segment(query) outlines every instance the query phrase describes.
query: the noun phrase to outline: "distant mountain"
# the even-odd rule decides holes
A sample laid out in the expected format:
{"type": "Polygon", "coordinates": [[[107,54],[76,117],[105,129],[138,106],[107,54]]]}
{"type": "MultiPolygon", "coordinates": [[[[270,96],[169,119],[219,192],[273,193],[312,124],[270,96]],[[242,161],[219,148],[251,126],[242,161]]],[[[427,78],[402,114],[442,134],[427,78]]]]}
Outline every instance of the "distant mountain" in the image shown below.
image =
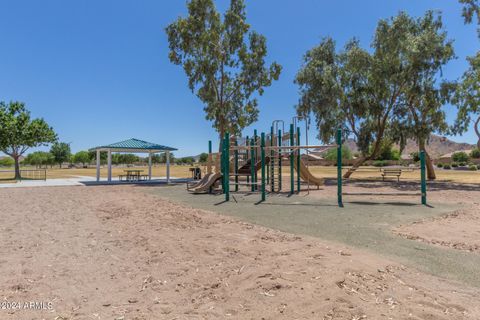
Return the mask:
{"type": "MultiPolygon", "coordinates": [[[[476,146],[471,144],[465,143],[458,143],[441,136],[432,135],[427,145],[427,150],[432,157],[433,158],[438,158],[446,154],[451,153],[456,151],[469,150],[473,150],[476,146]]],[[[418,146],[415,141],[409,140],[403,152],[403,157],[408,156],[412,153],[418,151],[418,146]]],[[[356,142],[352,139],[348,139],[345,143],[349,148],[353,152],[357,152],[358,148],[356,142]]]]}

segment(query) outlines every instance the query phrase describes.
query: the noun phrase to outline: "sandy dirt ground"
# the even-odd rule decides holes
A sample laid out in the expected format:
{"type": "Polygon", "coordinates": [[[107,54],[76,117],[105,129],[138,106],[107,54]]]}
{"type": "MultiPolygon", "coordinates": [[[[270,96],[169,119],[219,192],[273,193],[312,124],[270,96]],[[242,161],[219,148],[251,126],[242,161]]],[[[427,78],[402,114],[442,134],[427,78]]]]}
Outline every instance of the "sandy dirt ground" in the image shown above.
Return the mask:
{"type": "Polygon", "coordinates": [[[422,220],[411,224],[402,226],[395,228],[394,232],[408,239],[416,240],[435,245],[473,252],[480,253],[480,186],[475,186],[470,190],[437,190],[430,193],[431,199],[453,202],[465,208],[443,216],[439,217],[422,220]]]}
{"type": "Polygon", "coordinates": [[[480,290],[433,277],[369,253],[313,238],[295,236],[253,225],[205,211],[186,208],[143,192],[142,187],[126,186],[104,187],[58,187],[30,189],[0,189],[0,266],[2,273],[0,284],[0,319],[299,319],[480,319],[480,290]]]}
{"type": "MultiPolygon", "coordinates": [[[[428,182],[428,201],[432,202],[450,203],[458,205],[461,209],[443,216],[416,221],[411,224],[399,226],[392,231],[400,236],[410,239],[444,247],[480,253],[480,185],[458,184],[451,182],[428,182]]],[[[398,183],[390,181],[385,183],[379,182],[358,182],[347,183],[344,187],[344,192],[372,192],[372,195],[352,196],[345,196],[343,201],[382,202],[390,202],[396,198],[389,195],[383,196],[375,195],[375,193],[411,193],[418,192],[419,184],[414,182],[404,182],[398,183]]],[[[336,188],[331,185],[323,188],[322,192],[311,191],[312,197],[335,197],[336,188]]],[[[406,201],[419,202],[419,196],[397,198],[406,201]]]]}

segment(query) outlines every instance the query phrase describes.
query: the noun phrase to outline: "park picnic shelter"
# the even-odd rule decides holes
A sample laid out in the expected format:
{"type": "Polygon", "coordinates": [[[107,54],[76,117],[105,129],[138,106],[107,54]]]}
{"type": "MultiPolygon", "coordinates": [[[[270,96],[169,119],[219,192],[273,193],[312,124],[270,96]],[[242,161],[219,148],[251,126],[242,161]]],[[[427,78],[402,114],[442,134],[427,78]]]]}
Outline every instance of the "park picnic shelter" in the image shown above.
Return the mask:
{"type": "Polygon", "coordinates": [[[148,179],[152,180],[152,155],[158,153],[166,153],[166,179],[168,184],[170,181],[170,152],[178,150],[178,149],[133,138],[108,145],[98,146],[91,149],[88,151],[96,151],[96,178],[97,182],[100,181],[100,152],[107,152],[107,159],[108,173],[107,178],[108,182],[112,182],[112,153],[148,153],[148,179]]]}

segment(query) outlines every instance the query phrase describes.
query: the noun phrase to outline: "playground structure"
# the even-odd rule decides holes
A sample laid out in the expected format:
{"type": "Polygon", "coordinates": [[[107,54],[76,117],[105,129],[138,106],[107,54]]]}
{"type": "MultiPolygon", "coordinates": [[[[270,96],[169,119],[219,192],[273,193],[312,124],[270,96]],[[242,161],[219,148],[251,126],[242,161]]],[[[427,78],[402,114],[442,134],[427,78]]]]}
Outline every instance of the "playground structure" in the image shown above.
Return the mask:
{"type": "MultiPolygon", "coordinates": [[[[261,202],[266,200],[267,193],[286,193],[292,195],[301,191],[302,180],[307,186],[307,192],[311,191],[310,186],[314,185],[318,188],[325,183],[324,178],[315,176],[311,171],[308,164],[308,155],[311,149],[320,149],[325,150],[335,148],[337,152],[337,173],[336,177],[337,187],[337,200],[338,206],[343,207],[343,196],[360,196],[373,195],[394,197],[399,196],[421,196],[421,205],[427,205],[427,199],[425,153],[420,152],[420,192],[403,192],[385,193],[363,192],[352,193],[343,191],[344,182],[342,160],[342,149],[343,137],[341,128],[337,131],[336,144],[328,145],[308,145],[308,118],[294,117],[286,133],[284,121],[280,120],[273,121],[269,135],[262,132],[259,136],[256,129],[252,137],[235,137],[226,132],[220,144],[222,152],[212,153],[212,142],[209,140],[209,153],[206,174],[200,181],[187,184],[187,189],[193,193],[211,193],[219,187],[225,196],[225,201],[230,201],[230,193],[236,192],[259,193],[261,202]],[[301,121],[305,121],[305,145],[301,143],[302,139],[301,128],[297,125],[301,121]],[[290,187],[285,191],[284,181],[286,177],[290,187]],[[306,165],[302,159],[302,151],[304,151],[307,159],[306,165]],[[289,167],[288,171],[284,170],[285,165],[289,167]]],[[[355,171],[360,173],[362,168],[355,171]]]]}
{"type": "Polygon", "coordinates": [[[272,123],[270,134],[261,133],[259,136],[255,129],[252,137],[237,137],[226,134],[221,142],[222,153],[212,153],[211,140],[209,144],[209,153],[206,176],[197,182],[187,185],[188,190],[194,193],[210,191],[221,181],[222,190],[226,195],[227,202],[231,192],[260,192],[262,201],[266,200],[266,192],[277,193],[284,191],[282,169],[287,163],[290,168],[290,187],[288,193],[291,194],[300,192],[302,179],[307,185],[307,191],[313,185],[318,188],[324,184],[324,179],[315,176],[309,171],[308,164],[303,163],[301,150],[305,150],[308,156],[309,149],[331,148],[336,146],[322,146],[308,145],[308,119],[295,117],[290,125],[289,131],[285,132],[285,123],[281,120],[277,120],[272,123]],[[296,124],[301,121],[305,121],[305,144],[301,145],[301,128],[296,124]],[[231,191],[230,186],[234,187],[231,191]],[[228,172],[229,174],[222,174],[228,172]]]}

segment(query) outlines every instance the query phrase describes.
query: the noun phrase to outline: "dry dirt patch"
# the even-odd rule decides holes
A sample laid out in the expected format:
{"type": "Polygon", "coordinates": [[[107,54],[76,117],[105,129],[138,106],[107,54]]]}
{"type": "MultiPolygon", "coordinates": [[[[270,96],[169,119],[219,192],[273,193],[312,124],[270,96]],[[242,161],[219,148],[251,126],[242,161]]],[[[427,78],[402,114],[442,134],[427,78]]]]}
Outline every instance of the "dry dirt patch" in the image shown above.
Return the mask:
{"type": "Polygon", "coordinates": [[[293,319],[478,319],[480,315],[477,303],[480,296],[478,291],[420,273],[369,253],[307,237],[300,237],[241,222],[212,213],[181,206],[144,193],[132,186],[62,187],[0,190],[0,240],[2,244],[0,254],[1,279],[0,292],[3,301],[51,301],[54,310],[0,310],[0,319],[229,319],[293,319]]]}

